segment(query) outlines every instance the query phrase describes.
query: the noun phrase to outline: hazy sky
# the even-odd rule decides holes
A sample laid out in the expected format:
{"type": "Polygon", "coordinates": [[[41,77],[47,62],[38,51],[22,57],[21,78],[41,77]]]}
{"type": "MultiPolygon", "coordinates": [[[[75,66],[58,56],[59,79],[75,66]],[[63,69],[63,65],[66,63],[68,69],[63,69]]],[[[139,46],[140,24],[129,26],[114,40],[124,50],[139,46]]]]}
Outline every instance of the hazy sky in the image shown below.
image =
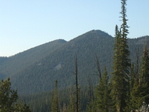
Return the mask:
{"type": "MultiPolygon", "coordinates": [[[[120,16],[121,6],[121,0],[0,0],[0,56],[10,56],[23,51],[30,48],[53,40],[60,39],[70,40],[88,31],[95,29],[99,29],[108,33],[114,37],[114,29],[116,24],[120,25],[121,23],[119,16],[120,16]]],[[[128,37],[130,38],[134,38],[146,35],[149,35],[149,0],[127,0],[127,18],[129,19],[128,24],[130,26],[129,31],[130,33],[128,37]]]]}

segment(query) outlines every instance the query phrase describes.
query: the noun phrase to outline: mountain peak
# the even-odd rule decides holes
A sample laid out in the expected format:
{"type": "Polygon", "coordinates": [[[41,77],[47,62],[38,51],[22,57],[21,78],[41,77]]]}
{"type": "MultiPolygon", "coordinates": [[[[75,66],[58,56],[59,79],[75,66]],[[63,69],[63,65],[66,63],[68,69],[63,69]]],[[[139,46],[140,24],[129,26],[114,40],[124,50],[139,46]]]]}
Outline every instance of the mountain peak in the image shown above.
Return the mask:
{"type": "Polygon", "coordinates": [[[63,39],[56,39],[58,40],[54,40],[60,43],[66,43],[67,41],[63,39]]]}
{"type": "Polygon", "coordinates": [[[98,39],[96,38],[100,39],[98,38],[103,39],[107,39],[111,37],[112,39],[112,36],[105,32],[100,30],[92,30],[90,31],[89,31],[71,40],[72,41],[74,42],[74,40],[77,41],[79,41],[83,39],[83,40],[86,39],[84,40],[96,39],[94,38],[98,39]]]}
{"type": "Polygon", "coordinates": [[[92,30],[88,32],[87,33],[102,35],[106,35],[111,36],[109,34],[101,30],[92,30]]]}

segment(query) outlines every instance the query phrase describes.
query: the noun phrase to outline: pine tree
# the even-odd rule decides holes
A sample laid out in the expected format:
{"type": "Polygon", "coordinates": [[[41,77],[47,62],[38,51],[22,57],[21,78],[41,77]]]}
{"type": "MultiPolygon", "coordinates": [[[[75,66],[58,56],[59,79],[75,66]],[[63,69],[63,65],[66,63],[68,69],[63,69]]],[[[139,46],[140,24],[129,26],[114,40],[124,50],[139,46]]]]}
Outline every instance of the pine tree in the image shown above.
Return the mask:
{"type": "Polygon", "coordinates": [[[96,103],[92,98],[87,106],[87,112],[96,112],[97,110],[96,103]]]}
{"type": "Polygon", "coordinates": [[[89,87],[88,93],[89,97],[89,101],[87,107],[87,112],[96,112],[96,107],[95,103],[96,105],[94,95],[93,85],[91,79],[90,78],[88,79],[89,87]]]}
{"type": "Polygon", "coordinates": [[[138,81],[137,79],[139,78],[136,78],[137,76],[136,77],[137,73],[135,69],[135,64],[132,63],[131,65],[130,74],[130,104],[129,102],[130,108],[134,110],[135,109],[137,109],[137,93],[138,87],[137,89],[138,81]]]}
{"type": "Polygon", "coordinates": [[[140,100],[139,95],[139,90],[140,88],[138,84],[139,84],[139,81],[138,80],[134,80],[134,81],[130,94],[131,95],[130,102],[130,108],[133,109],[138,109],[140,107],[139,104],[139,98],[140,100]]]}
{"type": "Polygon", "coordinates": [[[130,109],[134,109],[132,110],[138,109],[139,105],[139,84],[140,72],[139,59],[139,55],[137,51],[136,56],[136,62],[131,64],[130,77],[130,104],[129,102],[130,106],[130,109]]]}
{"type": "Polygon", "coordinates": [[[109,90],[108,86],[109,88],[108,81],[108,76],[106,68],[104,69],[104,73],[100,80],[99,84],[96,89],[96,93],[97,101],[96,99],[97,106],[97,110],[101,112],[108,112],[109,102],[108,103],[109,99],[109,90]]]}
{"type": "Polygon", "coordinates": [[[23,102],[18,102],[18,95],[16,90],[12,90],[11,87],[11,85],[10,78],[6,79],[8,80],[1,80],[0,83],[0,112],[31,112],[31,111],[27,105],[22,103],[23,102]]]}
{"type": "Polygon", "coordinates": [[[71,88],[70,93],[70,98],[68,108],[68,112],[75,112],[75,98],[71,88]]]}
{"type": "Polygon", "coordinates": [[[52,108],[51,106],[52,112],[60,112],[59,105],[58,92],[58,81],[56,79],[55,84],[55,88],[52,95],[52,108]]]}
{"type": "Polygon", "coordinates": [[[21,102],[17,102],[14,106],[14,111],[12,112],[31,112],[31,111],[29,107],[30,106],[28,106],[25,104],[24,104],[20,101],[21,102]]]}
{"type": "Polygon", "coordinates": [[[149,104],[149,56],[147,47],[145,46],[142,59],[141,71],[139,83],[140,89],[139,93],[140,99],[140,105],[143,101],[148,104],[149,104]]]}
{"type": "Polygon", "coordinates": [[[138,76],[135,76],[134,81],[134,82],[131,92],[131,105],[133,109],[139,109],[141,106],[143,101],[144,102],[148,104],[149,102],[149,81],[148,83],[149,77],[149,57],[147,47],[145,46],[143,53],[141,67],[140,73],[134,73],[138,76]]]}
{"type": "Polygon", "coordinates": [[[113,86],[112,95],[114,101],[115,99],[115,103],[116,111],[119,112],[123,112],[127,111],[126,109],[129,98],[129,86],[130,82],[129,71],[130,64],[129,53],[127,42],[128,26],[127,27],[126,10],[126,0],[123,0],[121,1],[122,5],[122,12],[121,10],[122,17],[121,15],[122,20],[123,24],[122,22],[121,28],[119,31],[117,25],[116,28],[116,35],[114,51],[114,55],[113,70],[114,68],[112,82],[113,86]]]}
{"type": "Polygon", "coordinates": [[[75,82],[76,88],[76,112],[79,112],[79,90],[78,77],[78,61],[77,56],[76,54],[75,65],[75,73],[76,79],[75,77],[76,84],[75,82]]]}

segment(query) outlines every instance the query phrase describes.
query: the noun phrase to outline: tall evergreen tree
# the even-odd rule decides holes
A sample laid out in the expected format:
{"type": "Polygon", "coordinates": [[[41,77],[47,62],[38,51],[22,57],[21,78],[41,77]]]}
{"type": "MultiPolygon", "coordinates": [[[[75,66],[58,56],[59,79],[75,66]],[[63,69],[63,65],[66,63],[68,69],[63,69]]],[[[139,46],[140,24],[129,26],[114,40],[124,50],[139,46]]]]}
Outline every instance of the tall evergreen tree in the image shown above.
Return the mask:
{"type": "MultiPolygon", "coordinates": [[[[96,99],[98,96],[100,94],[98,94],[100,90],[99,88],[99,84],[98,87],[96,89],[96,95],[95,96],[96,98],[94,98],[94,96],[93,89],[91,84],[91,80],[88,80],[89,86],[89,103],[87,107],[87,112],[94,112],[99,111],[96,109],[99,109],[97,105],[97,99],[96,99]]],[[[95,61],[97,69],[97,73],[96,74],[99,78],[99,83],[101,81],[102,77],[100,65],[99,59],[97,55],[95,55],[95,61]]]]}
{"type": "Polygon", "coordinates": [[[140,89],[139,95],[140,97],[140,105],[144,100],[145,102],[145,103],[149,104],[149,56],[147,47],[145,46],[142,59],[141,71],[139,83],[140,89]]]}
{"type": "Polygon", "coordinates": [[[138,100],[139,102],[139,85],[140,71],[140,67],[139,63],[140,65],[139,61],[140,63],[139,54],[139,48],[138,51],[136,53],[136,59],[135,63],[133,63],[131,64],[130,75],[130,101],[129,106],[130,104],[130,109],[134,109],[132,110],[138,109],[139,105],[138,100]]]}
{"type": "Polygon", "coordinates": [[[95,112],[96,110],[95,101],[94,94],[93,85],[91,79],[91,78],[88,79],[89,87],[88,93],[89,97],[89,103],[88,101],[89,104],[87,106],[87,112],[95,112]]]}
{"type": "MultiPolygon", "coordinates": [[[[139,109],[141,107],[142,103],[143,102],[147,102],[145,103],[149,104],[149,81],[148,83],[149,77],[149,59],[148,50],[146,46],[145,47],[143,53],[141,66],[140,73],[135,73],[135,75],[138,75],[134,77],[134,82],[132,86],[133,86],[131,92],[131,107],[134,109],[139,109]]],[[[136,71],[138,72],[137,69],[136,71]]]]}
{"type": "Polygon", "coordinates": [[[112,95],[114,101],[115,99],[115,103],[116,111],[119,112],[124,112],[128,111],[126,109],[129,98],[129,79],[130,81],[129,73],[130,61],[129,56],[129,52],[127,42],[128,27],[127,23],[126,14],[126,0],[121,0],[122,6],[122,12],[121,10],[122,17],[121,15],[122,20],[123,24],[122,22],[121,28],[119,31],[117,25],[116,28],[116,35],[114,51],[114,56],[113,69],[114,69],[113,73],[113,77],[112,82],[113,86],[112,95]]]}
{"type": "Polygon", "coordinates": [[[51,106],[52,112],[60,112],[59,104],[58,93],[58,81],[56,79],[55,84],[55,88],[52,95],[52,106],[51,104],[52,108],[51,106]]]}
{"type": "Polygon", "coordinates": [[[139,89],[140,89],[139,85],[139,81],[138,80],[134,80],[134,83],[133,81],[130,93],[130,98],[131,96],[130,101],[130,108],[133,109],[138,109],[139,107],[139,89]]]}
{"type": "Polygon", "coordinates": [[[135,109],[137,109],[138,104],[137,106],[138,98],[137,100],[138,95],[137,97],[138,91],[137,93],[138,87],[138,81],[137,74],[138,76],[136,69],[135,68],[135,64],[132,63],[131,65],[130,74],[130,104],[129,102],[130,108],[134,110],[135,109]]]}
{"type": "Polygon", "coordinates": [[[76,84],[75,82],[76,90],[76,112],[79,112],[79,98],[80,100],[79,95],[79,90],[78,77],[78,61],[77,56],[76,54],[75,63],[75,77],[76,75],[75,80],[76,84]]]}
{"type": "Polygon", "coordinates": [[[108,76],[106,68],[104,69],[104,73],[100,80],[99,85],[98,84],[96,92],[97,102],[96,100],[97,106],[97,110],[100,112],[108,112],[109,110],[108,111],[109,105],[109,90],[108,86],[109,88],[108,83],[108,76]]]}

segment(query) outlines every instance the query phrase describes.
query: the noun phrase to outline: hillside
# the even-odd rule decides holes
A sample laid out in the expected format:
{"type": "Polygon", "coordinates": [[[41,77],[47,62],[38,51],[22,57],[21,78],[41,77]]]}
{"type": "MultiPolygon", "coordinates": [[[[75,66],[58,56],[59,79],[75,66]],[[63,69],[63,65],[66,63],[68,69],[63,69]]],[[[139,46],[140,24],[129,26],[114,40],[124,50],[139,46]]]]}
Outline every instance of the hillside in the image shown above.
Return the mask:
{"type": "MultiPolygon", "coordinates": [[[[0,67],[1,67],[0,71],[3,75],[5,73],[6,75],[11,77],[12,84],[13,88],[16,88],[20,94],[29,94],[49,91],[53,89],[53,85],[55,80],[58,80],[59,84],[59,87],[62,88],[68,87],[74,85],[75,81],[74,80],[75,77],[73,73],[74,71],[74,62],[75,56],[76,54],[78,58],[79,76],[79,84],[84,85],[88,84],[88,79],[91,78],[96,85],[98,78],[99,77],[95,74],[97,73],[96,67],[95,56],[97,55],[99,58],[101,69],[102,71],[105,65],[106,66],[108,70],[109,74],[111,74],[112,70],[113,49],[114,43],[114,38],[106,33],[102,31],[98,30],[92,30],[73,39],[68,42],[60,40],[57,40],[37,47],[26,51],[9,58],[4,62],[2,63],[0,67]]],[[[134,63],[136,60],[136,53],[138,52],[139,53],[139,57],[141,58],[143,46],[146,42],[148,46],[149,44],[149,36],[145,36],[139,38],[133,39],[129,39],[128,42],[131,53],[131,58],[134,63]]]]}
{"type": "Polygon", "coordinates": [[[95,68],[95,55],[96,53],[100,57],[100,61],[102,66],[106,66],[110,69],[112,58],[111,56],[113,52],[112,49],[114,49],[110,46],[113,46],[113,38],[109,35],[101,31],[97,31],[93,30],[82,35],[66,43],[58,49],[42,60],[39,61],[33,65],[21,72],[11,78],[13,83],[13,86],[19,88],[20,93],[32,93],[44,91],[48,91],[52,89],[54,81],[57,80],[59,81],[60,88],[67,87],[74,84],[74,74],[73,76],[74,68],[74,62],[76,53],[78,57],[79,75],[80,82],[83,84],[86,84],[89,77],[97,77],[95,74],[96,69],[95,68]]]}
{"type": "Polygon", "coordinates": [[[50,42],[44,44],[30,49],[28,50],[15,55],[8,58],[2,57],[0,59],[0,73],[1,73],[5,76],[3,77],[8,77],[9,75],[9,77],[23,70],[39,60],[43,59],[44,58],[66,42],[67,41],[63,40],[59,39],[60,40],[57,40],[50,42]]]}

